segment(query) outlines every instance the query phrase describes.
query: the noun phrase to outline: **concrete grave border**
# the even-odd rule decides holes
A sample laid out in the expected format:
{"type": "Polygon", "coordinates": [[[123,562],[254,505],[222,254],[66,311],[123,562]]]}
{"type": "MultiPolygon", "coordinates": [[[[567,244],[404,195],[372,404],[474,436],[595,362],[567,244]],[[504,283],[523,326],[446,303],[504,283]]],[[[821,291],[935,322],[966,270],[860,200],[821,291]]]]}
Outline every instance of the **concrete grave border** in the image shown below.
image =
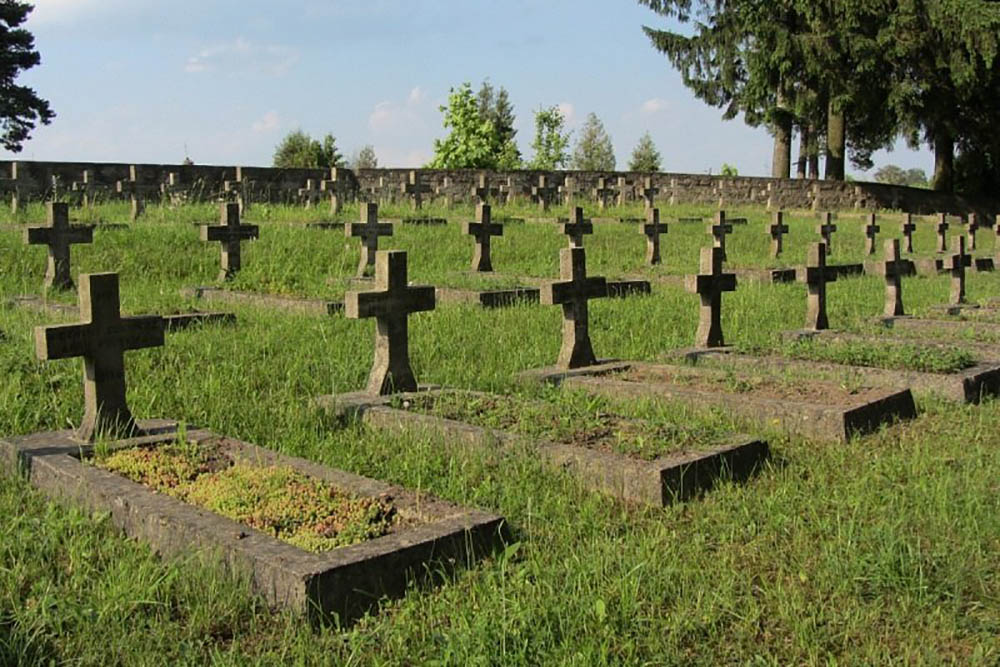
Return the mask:
{"type": "Polygon", "coordinates": [[[181,288],[180,293],[182,297],[213,302],[248,305],[259,307],[298,312],[307,314],[328,315],[338,314],[343,311],[344,305],[342,301],[336,301],[285,296],[258,293],[225,289],[216,287],[181,288]]]}
{"type": "MultiPolygon", "coordinates": [[[[215,311],[179,313],[160,315],[164,321],[165,331],[173,332],[185,329],[200,324],[236,324],[237,318],[234,313],[215,311]]],[[[77,305],[54,302],[46,302],[40,297],[33,295],[29,296],[16,296],[7,301],[7,306],[12,307],[29,309],[40,313],[73,316],[79,316],[79,309],[77,305]]]]}
{"type": "MultiPolygon", "coordinates": [[[[226,566],[249,574],[253,589],[271,605],[288,608],[306,614],[312,621],[336,613],[343,622],[353,620],[377,605],[382,596],[398,597],[405,594],[408,580],[443,568],[448,571],[490,552],[509,539],[502,516],[459,506],[396,486],[226,438],[251,460],[287,466],[361,497],[391,496],[397,509],[425,521],[415,526],[403,526],[385,536],[319,554],[308,552],[245,525],[155,491],[118,475],[81,462],[80,458],[93,448],[72,438],[72,431],[58,431],[0,439],[0,465],[9,472],[23,471],[31,484],[50,498],[83,506],[93,512],[109,512],[112,523],[129,535],[149,544],[156,552],[170,556],[197,550],[217,554],[226,566]]],[[[177,422],[144,420],[141,427],[155,430],[157,435],[118,441],[110,446],[117,448],[173,440],[177,422]]],[[[190,430],[187,438],[200,441],[221,437],[206,430],[190,430]]]]}
{"type": "Polygon", "coordinates": [[[749,478],[769,456],[768,442],[740,434],[732,434],[725,443],[696,450],[664,455],[649,462],[619,454],[546,441],[519,434],[391,407],[392,399],[405,400],[418,396],[439,396],[446,393],[488,396],[480,392],[452,389],[430,389],[419,393],[403,393],[349,406],[320,400],[320,405],[343,417],[350,415],[379,430],[427,433],[456,446],[476,448],[487,451],[522,444],[530,445],[541,457],[554,466],[567,469],[586,488],[604,493],[623,500],[663,507],[678,500],[682,501],[712,487],[717,479],[726,474],[739,482],[749,478]]]}
{"type": "Polygon", "coordinates": [[[972,367],[959,372],[950,374],[886,369],[798,359],[773,355],[765,356],[744,355],[728,352],[700,351],[685,358],[690,362],[696,363],[701,357],[722,362],[727,366],[739,369],[760,369],[777,372],[787,369],[823,373],[852,373],[875,385],[899,389],[908,389],[917,394],[935,394],[946,399],[977,404],[982,396],[1000,395],[1000,363],[979,363],[972,367]]]}
{"type": "MultiPolygon", "coordinates": [[[[674,401],[701,408],[715,407],[758,423],[763,428],[777,426],[789,433],[814,438],[844,442],[854,435],[862,435],[875,431],[883,425],[915,417],[916,409],[910,390],[885,390],[874,400],[845,407],[839,407],[802,401],[753,398],[752,392],[740,393],[694,390],[680,384],[630,382],[606,377],[617,372],[647,368],[670,368],[670,365],[635,361],[623,362],[609,361],[593,366],[566,371],[552,367],[525,372],[518,377],[523,381],[546,382],[615,398],[641,397],[674,401]]],[[[700,374],[705,371],[694,366],[677,367],[689,373],[700,374]]]]}

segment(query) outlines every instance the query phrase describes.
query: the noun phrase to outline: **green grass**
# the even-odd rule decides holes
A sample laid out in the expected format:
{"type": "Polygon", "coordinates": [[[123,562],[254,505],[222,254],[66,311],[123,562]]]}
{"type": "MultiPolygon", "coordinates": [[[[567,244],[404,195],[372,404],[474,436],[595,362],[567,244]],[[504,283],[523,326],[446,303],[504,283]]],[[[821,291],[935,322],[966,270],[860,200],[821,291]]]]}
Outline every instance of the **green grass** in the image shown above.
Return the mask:
{"type": "Polygon", "coordinates": [[[955,373],[973,366],[977,363],[973,354],[961,349],[932,347],[915,344],[881,344],[877,342],[855,341],[824,341],[803,340],[787,343],[783,353],[791,358],[897,370],[907,370],[931,373],[955,373]]]}
{"type": "MultiPolygon", "coordinates": [[[[20,478],[0,479],[0,664],[759,664],[996,664],[1000,655],[1000,492],[1000,410],[993,400],[971,407],[928,399],[916,420],[837,447],[768,433],[774,460],[747,484],[722,484],[699,500],[660,509],[627,506],[581,488],[568,474],[546,467],[531,451],[457,452],[427,437],[333,426],[309,404],[311,396],[363,387],[372,358],[373,322],[277,313],[246,307],[235,327],[204,326],[169,335],[164,348],[128,353],[129,401],[135,416],[175,418],[281,451],[507,516],[517,545],[432,587],[417,586],[350,628],[311,627],[295,614],[268,611],[250,592],[246,582],[200,556],[162,562],[143,544],[121,538],[104,517],[46,502],[20,478]]],[[[529,305],[497,310],[442,305],[410,319],[411,358],[421,381],[482,391],[511,392],[516,372],[553,363],[560,347],[561,309],[529,305]]],[[[177,290],[214,281],[219,249],[199,243],[192,222],[218,218],[209,205],[172,210],[154,207],[130,230],[96,232],[94,245],[73,247],[74,272],[120,271],[124,311],[135,313],[190,307],[177,290]]],[[[357,265],[357,245],[334,231],[311,230],[292,224],[326,212],[255,206],[247,219],[262,223],[262,239],[246,246],[241,287],[332,297],[357,265]]],[[[34,358],[32,329],[50,318],[18,309],[0,309],[0,434],[20,434],[72,425],[83,414],[79,360],[39,363],[34,358]]],[[[666,282],[645,297],[597,300],[591,306],[592,339],[598,356],[654,360],[693,341],[698,299],[666,282]]],[[[707,238],[701,225],[673,225],[664,240],[665,266],[651,271],[641,267],[645,241],[634,225],[600,224],[587,242],[589,271],[607,276],[690,273],[707,238]]],[[[804,286],[743,284],[724,298],[723,324],[728,342],[763,349],[780,345],[780,331],[802,327],[805,315],[804,286]]],[[[473,245],[457,228],[472,211],[457,209],[446,228],[402,227],[387,247],[410,250],[411,281],[432,282],[468,267],[473,245]]],[[[529,223],[509,226],[493,246],[496,270],[511,275],[555,276],[563,240],[552,227],[529,223]]],[[[883,283],[877,276],[842,279],[829,287],[830,325],[855,331],[883,310],[883,283]]],[[[16,231],[0,232],[0,284],[5,295],[37,293],[44,273],[45,249],[24,247],[16,231]]],[[[766,211],[748,207],[728,212],[751,220],[729,239],[729,254],[737,265],[767,267],[766,211]]],[[[627,417],[748,428],[725,413],[674,414],[666,407],[620,400],[613,409],[627,417]]],[[[909,311],[947,301],[947,277],[917,277],[903,281],[909,311]]],[[[790,212],[786,264],[802,263],[816,222],[810,212],[790,212]]],[[[862,221],[842,215],[832,262],[862,261],[862,221]]],[[[997,295],[1000,276],[969,274],[969,300],[997,295]]],[[[712,213],[709,207],[663,208],[663,219],[712,213]]],[[[915,235],[919,252],[934,250],[929,218],[915,235]]],[[[115,222],[125,209],[108,206],[89,214],[115,222]]],[[[41,221],[41,208],[32,206],[10,223],[41,221]]],[[[541,394],[532,397],[568,406],[574,397],[541,394]]],[[[992,235],[983,233],[980,254],[992,254],[992,235]]]]}

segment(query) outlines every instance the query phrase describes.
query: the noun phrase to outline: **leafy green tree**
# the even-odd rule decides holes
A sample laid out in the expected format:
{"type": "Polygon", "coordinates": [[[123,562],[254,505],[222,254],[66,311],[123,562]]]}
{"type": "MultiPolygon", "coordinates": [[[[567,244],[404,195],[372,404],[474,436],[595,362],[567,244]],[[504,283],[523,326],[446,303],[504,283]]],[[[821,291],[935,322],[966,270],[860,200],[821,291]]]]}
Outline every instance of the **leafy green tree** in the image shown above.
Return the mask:
{"type": "Polygon", "coordinates": [[[528,165],[529,169],[544,170],[552,170],[560,168],[566,165],[569,158],[568,151],[571,133],[564,131],[565,120],[557,105],[546,108],[541,108],[534,113],[535,121],[535,136],[532,145],[534,152],[534,158],[528,165]]]}
{"type": "Polygon", "coordinates": [[[350,167],[354,169],[370,169],[377,168],[378,162],[373,146],[369,144],[364,146],[354,154],[350,162],[350,167]]]}
{"type": "Polygon", "coordinates": [[[40,64],[40,55],[34,48],[34,39],[32,34],[21,26],[34,7],[30,4],[13,0],[1,0],[0,5],[0,47],[3,55],[0,59],[0,145],[10,152],[20,152],[24,141],[28,139],[37,122],[48,125],[55,116],[48,102],[38,97],[33,89],[15,84],[15,80],[21,71],[40,64]]]}
{"type": "Polygon", "coordinates": [[[466,82],[457,89],[451,89],[447,106],[439,108],[444,114],[443,126],[451,131],[443,140],[434,140],[434,156],[428,166],[432,168],[448,168],[512,169],[520,166],[520,155],[514,141],[513,112],[505,90],[501,88],[495,95],[492,88],[486,81],[477,96],[473,94],[470,84],[466,82]]]}
{"type": "Polygon", "coordinates": [[[325,135],[322,141],[315,140],[300,129],[291,132],[283,138],[276,148],[273,158],[273,166],[280,168],[325,168],[341,166],[344,161],[336,146],[335,138],[330,134],[325,135]]]}
{"type": "Polygon", "coordinates": [[[496,157],[496,169],[515,169],[521,166],[521,156],[515,140],[516,131],[514,127],[515,117],[507,90],[501,86],[498,91],[494,89],[487,79],[482,85],[477,95],[480,116],[492,122],[494,131],[494,153],[496,157]]]}
{"type": "Polygon", "coordinates": [[[615,159],[613,146],[611,140],[599,118],[594,113],[590,113],[581,129],[573,154],[571,162],[571,168],[583,171],[610,171],[615,169],[615,159]]]}
{"type": "Polygon", "coordinates": [[[906,182],[906,171],[899,166],[890,164],[882,167],[875,172],[874,177],[877,183],[881,183],[895,185],[904,185],[906,182]]]}
{"type": "Polygon", "coordinates": [[[738,169],[734,166],[728,163],[723,163],[720,170],[720,175],[728,177],[734,177],[739,175],[738,169]]]}
{"type": "Polygon", "coordinates": [[[647,131],[642,135],[633,151],[628,167],[630,171],[639,172],[658,172],[661,168],[661,156],[655,145],[649,132],[647,131]]]}

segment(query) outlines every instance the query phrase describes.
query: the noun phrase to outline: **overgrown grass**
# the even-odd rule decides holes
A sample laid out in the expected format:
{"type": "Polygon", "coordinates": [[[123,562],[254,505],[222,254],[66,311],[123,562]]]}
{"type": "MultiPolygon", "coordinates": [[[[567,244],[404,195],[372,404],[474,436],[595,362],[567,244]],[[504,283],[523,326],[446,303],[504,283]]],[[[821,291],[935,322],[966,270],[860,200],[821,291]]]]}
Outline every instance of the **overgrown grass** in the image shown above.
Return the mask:
{"type": "Polygon", "coordinates": [[[784,354],[793,358],[896,370],[907,370],[932,373],[955,373],[973,366],[977,363],[974,355],[963,349],[922,346],[918,344],[880,344],[876,342],[854,341],[824,341],[802,340],[788,343],[784,354]]]}
{"type": "MultiPolygon", "coordinates": [[[[506,515],[518,546],[453,576],[436,588],[417,587],[351,628],[311,628],[298,616],[266,610],[242,580],[201,556],[161,562],[145,545],[118,537],[106,518],[46,502],[20,478],[0,477],[0,663],[11,664],[707,664],[839,664],[930,663],[995,664],[1000,656],[1000,540],[1000,409],[992,400],[975,407],[927,400],[918,419],[838,447],[768,433],[775,460],[746,485],[723,484],[699,500],[660,509],[630,507],[580,488],[569,475],[544,466],[530,451],[457,452],[423,436],[333,427],[309,404],[312,396],[362,387],[372,358],[372,322],[284,314],[246,307],[235,327],[205,326],[169,335],[165,348],[128,353],[129,402],[137,417],[173,417],[260,445],[506,515]]],[[[490,311],[465,306],[442,306],[410,318],[411,358],[421,381],[484,391],[512,392],[517,371],[553,363],[560,345],[561,309],[527,305],[490,311]]],[[[153,209],[130,230],[96,232],[93,246],[74,246],[74,271],[120,271],[124,312],[140,313],[193,306],[178,295],[179,288],[214,281],[219,249],[199,243],[192,221],[216,221],[213,208],[153,209]]],[[[247,217],[263,224],[261,241],[246,245],[241,287],[331,297],[356,265],[357,247],[335,231],[308,230],[292,223],[322,212],[255,207],[247,217]]],[[[73,425],[83,414],[79,360],[41,363],[34,360],[32,328],[50,319],[17,309],[0,309],[0,434],[18,434],[73,425]]],[[[667,282],[646,297],[596,300],[591,307],[592,340],[599,356],[653,360],[694,340],[698,299],[667,282]]],[[[644,239],[634,226],[608,223],[586,241],[592,274],[653,276],[690,273],[707,238],[701,225],[673,225],[664,240],[665,267],[641,268],[644,239]]],[[[804,286],[744,284],[724,298],[723,327],[730,343],[775,348],[781,331],[802,327],[805,313],[804,286]]],[[[457,210],[446,228],[401,227],[387,246],[410,250],[411,280],[435,283],[468,266],[473,244],[456,227],[472,210],[457,210]]],[[[493,249],[498,273],[554,276],[565,240],[544,224],[510,225],[493,249]]],[[[829,286],[831,326],[856,330],[882,310],[883,284],[877,276],[843,279],[829,286]]],[[[23,246],[18,233],[0,232],[0,285],[5,296],[39,291],[44,270],[45,249],[23,246]]],[[[768,266],[765,210],[749,208],[729,212],[751,218],[729,238],[729,255],[741,266],[768,266]]],[[[666,407],[622,400],[614,411],[638,419],[710,420],[721,429],[748,427],[724,413],[674,414],[666,407]]],[[[906,307],[913,310],[948,299],[946,276],[904,279],[906,307]]],[[[811,213],[790,213],[785,264],[801,263],[816,226],[811,213]]],[[[841,216],[833,263],[863,260],[862,220],[841,216]]],[[[996,295],[1000,277],[978,273],[969,275],[970,300],[996,295]]],[[[929,220],[917,232],[917,249],[930,254],[934,238],[929,220]]],[[[712,213],[710,207],[663,210],[663,219],[712,213]]],[[[41,208],[29,207],[15,223],[41,220],[41,208]]],[[[573,397],[526,393],[559,406],[573,397]]],[[[111,206],[92,214],[120,222],[111,206]]],[[[991,235],[981,234],[983,255],[992,252],[991,235]]]]}

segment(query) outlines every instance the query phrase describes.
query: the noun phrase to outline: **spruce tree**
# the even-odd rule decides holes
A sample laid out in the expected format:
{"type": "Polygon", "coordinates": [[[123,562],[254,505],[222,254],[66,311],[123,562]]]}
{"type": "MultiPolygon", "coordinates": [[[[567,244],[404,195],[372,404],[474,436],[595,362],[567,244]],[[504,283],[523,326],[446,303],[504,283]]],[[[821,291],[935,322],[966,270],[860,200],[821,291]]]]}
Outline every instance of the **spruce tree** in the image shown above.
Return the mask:
{"type": "Polygon", "coordinates": [[[529,169],[542,170],[553,170],[565,166],[569,158],[567,151],[570,143],[570,133],[564,131],[565,120],[557,105],[546,108],[541,108],[535,112],[535,136],[532,145],[535,154],[531,162],[527,165],[529,169]]]}
{"type": "Polygon", "coordinates": [[[15,80],[21,71],[29,69],[40,63],[40,55],[34,48],[34,36],[28,31],[21,27],[34,5],[14,0],[0,0],[0,40],[3,56],[0,60],[0,142],[7,151],[20,152],[24,142],[28,139],[37,122],[48,125],[55,116],[48,102],[40,98],[33,89],[15,84],[15,80]]]}
{"type": "Polygon", "coordinates": [[[656,172],[661,170],[661,156],[655,145],[649,132],[647,131],[640,138],[631,156],[628,169],[635,172],[656,172]]]}
{"type": "Polygon", "coordinates": [[[590,113],[581,129],[571,162],[571,169],[586,171],[613,171],[615,167],[615,157],[611,140],[605,130],[602,122],[594,113],[590,113]]]}

